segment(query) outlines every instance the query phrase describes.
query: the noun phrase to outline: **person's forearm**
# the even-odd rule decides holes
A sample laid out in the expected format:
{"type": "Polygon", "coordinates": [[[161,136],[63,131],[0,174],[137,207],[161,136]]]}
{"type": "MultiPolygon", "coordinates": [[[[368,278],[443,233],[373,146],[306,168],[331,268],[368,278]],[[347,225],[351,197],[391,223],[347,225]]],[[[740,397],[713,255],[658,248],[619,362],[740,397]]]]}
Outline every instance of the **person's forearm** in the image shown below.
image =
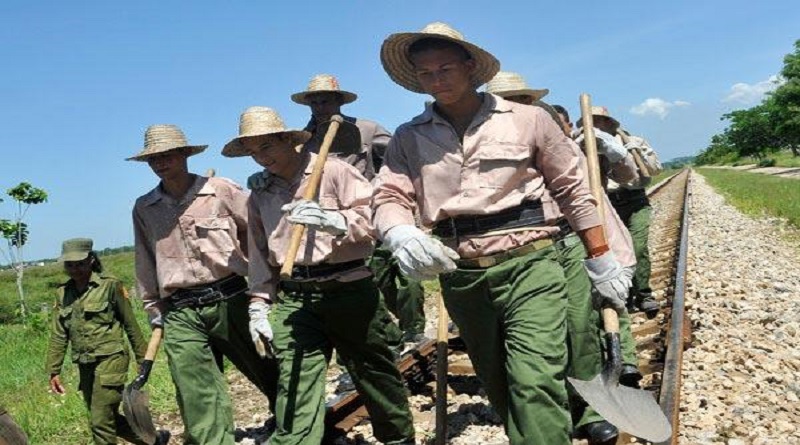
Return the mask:
{"type": "Polygon", "coordinates": [[[591,258],[599,256],[608,251],[609,249],[605,233],[604,226],[600,225],[583,230],[577,232],[587,252],[587,257],[591,258]]]}

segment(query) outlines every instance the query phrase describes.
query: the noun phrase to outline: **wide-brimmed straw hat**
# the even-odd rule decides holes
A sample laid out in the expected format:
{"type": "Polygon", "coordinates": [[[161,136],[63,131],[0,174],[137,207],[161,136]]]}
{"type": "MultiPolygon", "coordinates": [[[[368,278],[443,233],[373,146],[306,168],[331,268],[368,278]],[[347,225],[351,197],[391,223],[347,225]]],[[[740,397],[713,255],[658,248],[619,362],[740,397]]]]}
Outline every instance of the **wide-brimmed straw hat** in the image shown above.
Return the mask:
{"type": "Polygon", "coordinates": [[[517,73],[504,71],[500,71],[486,84],[486,92],[503,97],[522,96],[530,96],[535,101],[539,100],[549,93],[549,89],[531,89],[527,84],[524,77],[517,73]]]}
{"type": "Polygon", "coordinates": [[[209,146],[205,145],[189,145],[184,134],[178,126],[170,124],[158,124],[149,126],[145,131],[144,142],[144,148],[136,155],[126,159],[129,161],[145,161],[151,156],[179,149],[186,149],[189,157],[205,150],[209,146]]]}
{"type": "Polygon", "coordinates": [[[338,93],[342,98],[342,104],[354,102],[357,98],[357,94],[340,89],[338,80],[335,76],[328,74],[318,74],[313,77],[309,83],[306,91],[299,92],[292,95],[291,100],[299,104],[309,105],[308,96],[319,93],[338,93]]]}
{"type": "Polygon", "coordinates": [[[252,154],[245,148],[241,139],[261,136],[287,134],[291,137],[293,146],[300,145],[306,142],[312,135],[308,132],[303,130],[291,129],[287,129],[281,117],[275,110],[266,107],[254,106],[246,109],[240,116],[239,131],[239,135],[226,144],[222,150],[222,154],[227,157],[233,157],[248,156],[252,154]]]}
{"type": "Polygon", "coordinates": [[[76,238],[65,240],[62,244],[62,253],[58,260],[60,262],[71,262],[82,261],[86,259],[92,251],[93,245],[92,239],[86,238],[76,238]]]}
{"type": "Polygon", "coordinates": [[[392,34],[384,40],[381,49],[381,61],[385,70],[392,80],[407,89],[419,93],[425,93],[418,81],[410,58],[409,47],[416,41],[426,38],[434,38],[449,41],[462,46],[476,63],[476,68],[472,75],[473,85],[476,88],[492,79],[500,67],[499,61],[490,53],[474,44],[467,42],[461,33],[444,23],[434,22],[426,26],[420,32],[398,33],[392,34]]]}
{"type": "MultiPolygon", "coordinates": [[[[620,126],[620,122],[615,119],[616,118],[611,117],[609,112],[607,108],[603,106],[591,106],[591,112],[594,120],[599,117],[607,119],[611,122],[616,126],[620,126]]],[[[583,126],[582,118],[575,124],[578,126],[583,126]]]]}

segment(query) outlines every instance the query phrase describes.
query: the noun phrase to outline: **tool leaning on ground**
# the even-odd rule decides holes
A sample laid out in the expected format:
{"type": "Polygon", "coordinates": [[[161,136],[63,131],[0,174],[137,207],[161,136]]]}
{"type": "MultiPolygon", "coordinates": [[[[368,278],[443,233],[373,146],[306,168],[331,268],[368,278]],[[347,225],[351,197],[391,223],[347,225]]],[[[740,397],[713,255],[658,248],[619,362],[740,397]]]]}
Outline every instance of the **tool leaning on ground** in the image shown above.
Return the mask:
{"type": "Polygon", "coordinates": [[[142,389],[148,378],[163,335],[163,327],[155,327],[152,332],[150,340],[139,373],[132,383],[127,386],[123,392],[123,412],[135,434],[141,439],[149,443],[155,443],[158,436],[152,418],[149,408],[149,397],[142,389]]]}
{"type": "MultiPolygon", "coordinates": [[[[654,442],[661,442],[669,439],[673,433],[670,423],[649,391],[619,385],[622,363],[618,314],[614,309],[604,307],[602,311],[607,349],[607,357],[603,371],[589,382],[569,377],[568,380],[581,397],[604,418],[621,430],[638,437],[654,442]]],[[[590,98],[588,94],[582,94],[580,98],[590,186],[593,194],[598,202],[598,210],[601,221],[605,221],[605,204],[602,198],[603,191],[600,180],[599,163],[592,119],[590,98]]]]}
{"type": "Polygon", "coordinates": [[[436,418],[435,425],[435,445],[445,445],[447,437],[447,395],[448,359],[448,315],[441,292],[438,297],[438,310],[437,333],[436,355],[437,359],[436,378],[436,385],[435,414],[436,418]]]}

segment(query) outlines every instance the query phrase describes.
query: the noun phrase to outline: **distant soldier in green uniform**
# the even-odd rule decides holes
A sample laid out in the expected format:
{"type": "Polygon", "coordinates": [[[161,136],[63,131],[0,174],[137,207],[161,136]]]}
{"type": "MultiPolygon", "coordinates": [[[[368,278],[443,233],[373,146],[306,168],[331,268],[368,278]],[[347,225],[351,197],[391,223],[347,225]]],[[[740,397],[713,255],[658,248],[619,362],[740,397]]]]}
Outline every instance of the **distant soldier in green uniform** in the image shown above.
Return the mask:
{"type": "MultiPolygon", "coordinates": [[[[60,376],[67,349],[71,343],[73,361],[77,363],[80,377],[79,387],[90,413],[90,422],[93,440],[96,445],[117,444],[117,436],[136,444],[146,444],[134,434],[125,418],[118,411],[122,398],[122,391],[127,378],[130,354],[124,339],[126,334],[137,363],[143,362],[146,344],[134,315],[131,304],[121,281],[104,273],[99,259],[92,249],[93,243],[91,239],[77,238],[64,241],[60,259],[70,280],[58,287],[46,365],[50,378],[50,388],[55,394],[64,395],[66,391],[61,381],[60,376]]],[[[156,443],[166,443],[169,434],[162,431],[156,443]]]]}
{"type": "Polygon", "coordinates": [[[0,404],[0,445],[27,445],[28,443],[27,437],[24,432],[16,423],[4,407],[0,404]]]}

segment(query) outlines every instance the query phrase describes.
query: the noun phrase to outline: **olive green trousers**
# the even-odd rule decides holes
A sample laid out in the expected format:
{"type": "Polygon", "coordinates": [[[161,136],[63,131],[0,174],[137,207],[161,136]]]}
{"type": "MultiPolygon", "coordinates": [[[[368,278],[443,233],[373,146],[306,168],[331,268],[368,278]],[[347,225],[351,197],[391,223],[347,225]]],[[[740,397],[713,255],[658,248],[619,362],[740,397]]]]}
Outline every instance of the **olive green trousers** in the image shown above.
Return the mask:
{"type": "Polygon", "coordinates": [[[608,195],[611,202],[621,219],[628,229],[632,237],[635,256],[637,262],[633,280],[634,297],[637,303],[652,298],[652,290],[650,286],[651,265],[648,242],[652,208],[644,190],[619,190],[608,195]]]}
{"type": "Polygon", "coordinates": [[[131,428],[125,417],[119,413],[123,390],[126,383],[129,361],[128,353],[120,353],[105,357],[99,357],[97,362],[78,365],[79,375],[79,387],[89,412],[91,434],[95,445],[110,445],[118,443],[117,436],[137,445],[150,445],[138,438],[131,428]]]}
{"type": "Polygon", "coordinates": [[[397,318],[400,329],[406,338],[424,333],[426,319],[424,312],[424,292],[421,282],[408,278],[400,272],[397,261],[389,250],[382,247],[378,247],[371,258],[370,265],[374,275],[376,284],[382,295],[389,311],[397,318]]]}
{"type": "Polygon", "coordinates": [[[311,284],[301,291],[284,289],[275,308],[269,315],[274,334],[273,345],[278,358],[280,373],[276,410],[277,430],[270,440],[270,445],[311,445],[321,443],[324,432],[326,371],[334,348],[349,372],[357,389],[363,398],[371,420],[375,437],[383,443],[394,444],[413,439],[415,434],[406,391],[394,362],[394,356],[387,345],[387,312],[372,278],[368,277],[354,282],[326,282],[319,286],[311,284]]]}
{"type": "Polygon", "coordinates": [[[571,420],[569,415],[565,377],[567,364],[567,320],[568,292],[567,278],[555,248],[551,246],[527,255],[515,258],[486,269],[461,269],[440,276],[442,292],[448,312],[458,327],[478,376],[484,385],[489,400],[502,419],[511,444],[570,445],[571,420]]]}
{"type": "Polygon", "coordinates": [[[261,358],[257,353],[249,333],[248,299],[243,294],[219,302],[195,308],[171,309],[165,316],[164,343],[181,415],[185,428],[184,443],[202,445],[211,444],[234,445],[234,428],[232,406],[225,377],[215,357],[215,351],[222,353],[265,395],[274,411],[277,389],[278,368],[276,359],[261,358]]]}

